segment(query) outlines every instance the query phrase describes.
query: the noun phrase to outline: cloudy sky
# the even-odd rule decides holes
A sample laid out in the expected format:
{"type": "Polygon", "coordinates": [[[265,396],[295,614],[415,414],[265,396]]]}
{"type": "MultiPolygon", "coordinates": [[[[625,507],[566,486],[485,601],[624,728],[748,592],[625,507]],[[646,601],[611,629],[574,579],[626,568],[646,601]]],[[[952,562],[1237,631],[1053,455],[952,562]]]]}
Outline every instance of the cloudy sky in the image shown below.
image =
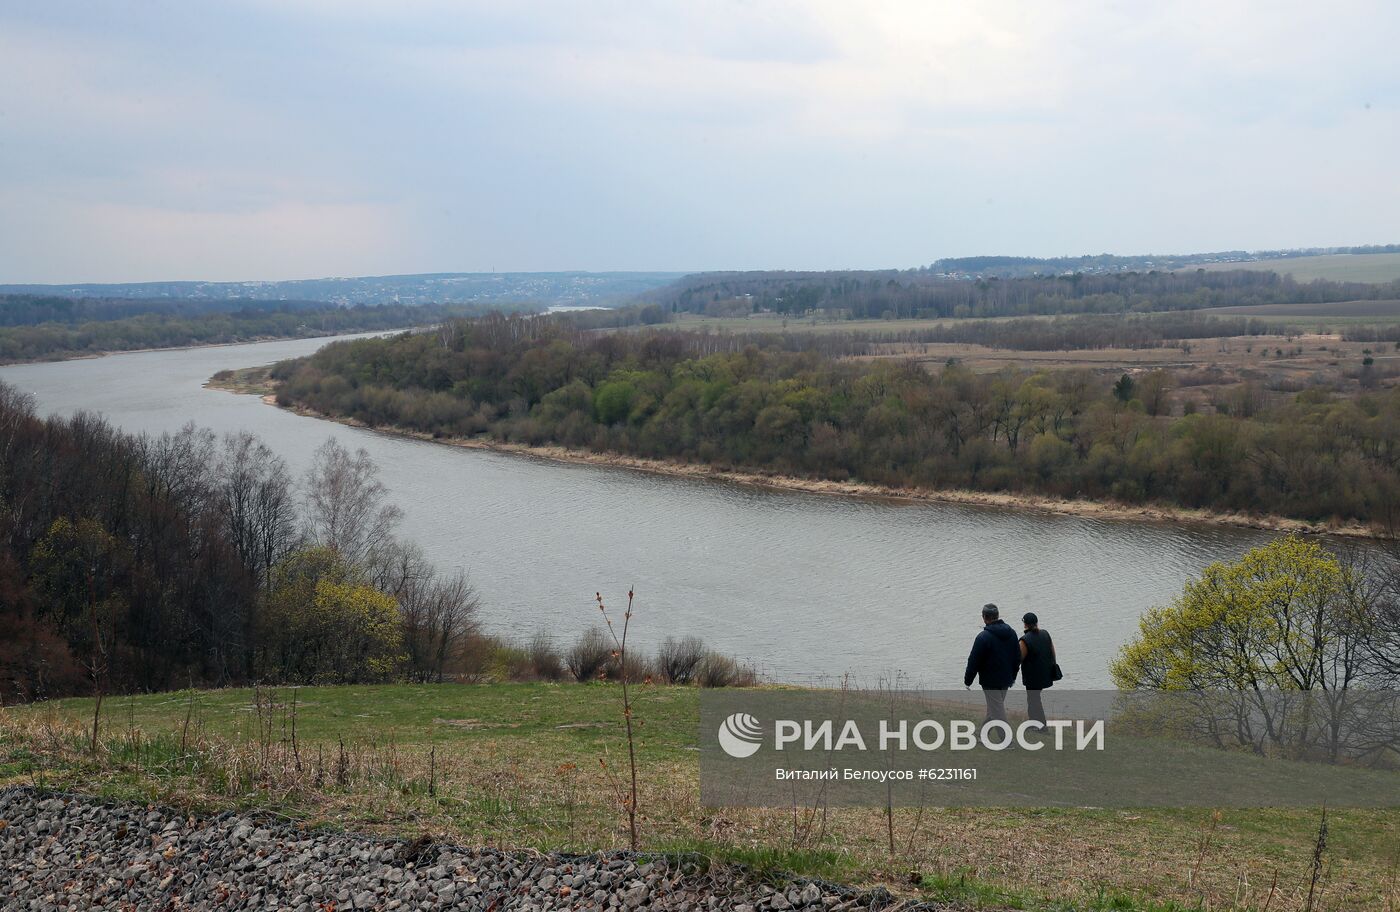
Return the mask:
{"type": "Polygon", "coordinates": [[[6,0],[0,6],[0,282],[268,279],[429,271],[905,267],[952,255],[1130,253],[1400,242],[1400,9],[1390,3],[1252,3],[940,2],[936,0],[567,0],[478,3],[465,0],[6,0]]]}

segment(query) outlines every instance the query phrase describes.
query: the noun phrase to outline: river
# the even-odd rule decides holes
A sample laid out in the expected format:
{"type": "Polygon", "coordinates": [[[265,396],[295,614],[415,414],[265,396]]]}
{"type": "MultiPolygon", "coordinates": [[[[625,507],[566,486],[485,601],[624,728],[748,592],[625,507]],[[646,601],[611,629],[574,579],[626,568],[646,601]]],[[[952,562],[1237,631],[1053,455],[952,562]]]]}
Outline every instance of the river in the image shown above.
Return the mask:
{"type": "Polygon", "coordinates": [[[1109,660],[1133,634],[1142,611],[1172,598],[1187,579],[1215,560],[1231,558],[1270,538],[1270,533],[1228,527],[1075,517],[988,507],[860,500],[659,476],[626,469],[566,464],[406,439],[291,414],[249,396],[202,388],[217,370],[257,365],[311,353],[326,340],[308,339],[197,349],[131,353],[84,360],[0,367],[0,379],[33,394],[46,414],[91,409],[133,433],[175,431],[191,420],[222,433],[245,429],[260,435],[300,475],[328,435],[369,452],[382,469],[381,477],[405,515],[401,531],[444,569],[467,569],[484,602],[482,621],[488,631],[522,639],[545,629],[566,640],[599,619],[592,595],[600,590],[613,608],[622,608],[628,585],[636,585],[635,642],[650,648],[667,635],[700,635],[711,647],[751,662],[772,680],[827,684],[848,673],[861,685],[895,679],[926,687],[957,687],[983,602],[997,602],[1009,620],[1033,609],[1054,636],[1066,678],[1062,686],[1107,686],[1109,660]]]}

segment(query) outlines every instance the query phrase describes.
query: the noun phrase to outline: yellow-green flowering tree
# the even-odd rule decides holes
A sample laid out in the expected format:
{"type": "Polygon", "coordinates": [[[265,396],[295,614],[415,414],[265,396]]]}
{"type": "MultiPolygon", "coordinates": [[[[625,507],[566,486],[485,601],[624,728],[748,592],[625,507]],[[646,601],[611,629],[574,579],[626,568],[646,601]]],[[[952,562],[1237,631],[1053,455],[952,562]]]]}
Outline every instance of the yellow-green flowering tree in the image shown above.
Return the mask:
{"type": "Polygon", "coordinates": [[[401,622],[397,604],[392,597],[364,584],[322,580],[317,582],[314,604],[314,623],[330,633],[329,647],[325,652],[324,675],[338,681],[353,683],[369,680],[382,680],[392,677],[405,658],[402,643],[401,622]]]}
{"type": "Polygon", "coordinates": [[[404,660],[402,621],[395,598],[372,587],[331,548],[311,548],[293,554],[274,569],[270,591],[259,614],[260,674],[268,679],[309,683],[360,683],[392,678],[404,660]]]}
{"type": "Polygon", "coordinates": [[[1137,637],[1124,647],[1111,669],[1116,685],[1125,690],[1265,689],[1291,691],[1338,690],[1351,686],[1365,670],[1365,645],[1371,633],[1374,595],[1364,574],[1344,564],[1318,544],[1290,535],[1248,552],[1239,561],[1213,563],[1169,606],[1154,608],[1142,617],[1137,637]]]}
{"type": "Polygon", "coordinates": [[[1384,621],[1377,621],[1377,609],[1384,605],[1380,590],[1364,571],[1344,562],[1314,542],[1289,535],[1249,552],[1237,561],[1211,564],[1171,605],[1151,609],[1140,621],[1139,632],[1110,667],[1117,686],[1133,692],[1119,718],[1147,733],[1173,731],[1223,747],[1242,747],[1263,753],[1280,750],[1291,756],[1336,761],[1344,755],[1364,762],[1391,756],[1400,744],[1394,721],[1394,698],[1374,657],[1384,621]]]}

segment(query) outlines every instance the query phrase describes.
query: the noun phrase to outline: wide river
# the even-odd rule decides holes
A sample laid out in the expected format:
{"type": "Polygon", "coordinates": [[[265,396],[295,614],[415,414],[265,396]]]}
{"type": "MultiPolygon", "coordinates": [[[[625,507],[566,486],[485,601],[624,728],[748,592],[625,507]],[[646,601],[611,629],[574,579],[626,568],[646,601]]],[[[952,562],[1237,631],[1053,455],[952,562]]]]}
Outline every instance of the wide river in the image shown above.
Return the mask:
{"type": "Polygon", "coordinates": [[[885,502],[776,491],[720,482],[667,478],[631,470],[565,464],[404,439],[294,415],[247,396],[202,388],[213,372],[308,354],[326,342],[318,339],[116,355],[93,359],[0,368],[0,379],[32,393],[43,412],[97,411],[126,430],[159,434],[193,421],[219,432],[252,430],[284,457],[299,476],[328,435],[373,455],[394,501],[404,509],[403,536],[417,542],[441,568],[466,568],[484,601],[482,623],[491,632],[522,639],[541,629],[567,639],[598,620],[594,591],[621,609],[628,585],[637,587],[634,637],[649,648],[667,635],[699,634],[713,648],[750,661],[773,680],[829,684],[847,672],[861,685],[896,679],[926,687],[957,687],[983,602],[997,602],[1012,619],[1031,609],[1054,635],[1067,687],[1107,686],[1109,660],[1132,635],[1143,610],[1171,599],[1186,580],[1214,560],[1231,558],[1271,537],[1266,533],[1222,527],[1083,518],[983,507],[885,502]]]}

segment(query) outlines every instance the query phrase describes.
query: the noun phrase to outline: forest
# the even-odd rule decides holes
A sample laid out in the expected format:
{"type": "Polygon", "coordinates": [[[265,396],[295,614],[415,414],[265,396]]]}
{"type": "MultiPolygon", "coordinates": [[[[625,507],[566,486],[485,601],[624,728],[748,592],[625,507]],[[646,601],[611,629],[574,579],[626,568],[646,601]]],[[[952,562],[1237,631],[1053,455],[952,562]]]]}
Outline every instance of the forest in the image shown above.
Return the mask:
{"type": "MultiPolygon", "coordinates": [[[[527,643],[508,642],[480,630],[480,599],[465,573],[441,573],[396,531],[400,518],[365,450],[350,452],[331,437],[320,447],[309,470],[299,479],[258,437],[245,432],[220,436],[190,424],[176,434],[132,436],[85,412],[66,418],[39,418],[28,396],[0,382],[0,705],[80,693],[97,695],[245,684],[347,684],[397,681],[614,679],[622,673],[611,640],[595,626],[568,643],[541,629],[527,643]]],[[[753,671],[689,638],[664,641],[654,657],[628,652],[628,676],[719,687],[753,680],[753,671]]],[[[584,593],[596,580],[580,580],[584,593]]]]}
{"type": "Polygon", "coordinates": [[[1315,388],[1275,401],[1243,396],[1208,413],[1175,414],[1168,406],[1173,377],[1166,371],[1115,378],[1078,370],[975,373],[954,362],[932,370],[908,361],[841,360],[779,334],[736,336],[674,331],[583,332],[560,320],[492,316],[472,321],[452,321],[431,332],[335,343],[308,357],[275,367],[279,403],[438,436],[485,436],[527,444],[547,444],[825,479],[856,480],[895,487],[1013,492],[1371,524],[1393,530],[1400,492],[1400,391],[1374,391],[1345,399],[1315,388]]]}
{"type": "Polygon", "coordinates": [[[238,308],[230,308],[230,302],[178,302],[94,300],[13,295],[0,298],[0,363],[74,357],[104,352],[239,342],[401,328],[433,323],[445,317],[482,313],[484,309],[473,305],[358,305],[346,308],[337,305],[278,302],[237,302],[238,308]]]}
{"type": "Polygon", "coordinates": [[[1077,272],[1117,272],[1183,269],[1200,265],[1251,260],[1274,260],[1334,254],[1358,255],[1400,252],[1400,244],[1248,251],[1238,250],[1176,255],[1120,255],[1106,254],[1043,258],[1016,256],[976,256],[939,259],[928,267],[932,272],[1005,278],[1039,275],[1054,275],[1077,272]]]}
{"type": "Polygon", "coordinates": [[[294,479],[282,459],[249,433],[217,437],[190,424],[178,434],[134,437],[85,412],[65,419],[37,417],[28,396],[0,383],[0,697],[21,699],[81,692],[116,692],[253,681],[357,682],[402,675],[423,681],[448,672],[474,632],[475,594],[464,576],[438,574],[414,547],[394,536],[399,510],[389,503],[368,457],[327,441],[305,479],[294,479]]]}
{"type": "Polygon", "coordinates": [[[689,276],[643,297],[669,311],[731,317],[759,311],[798,316],[814,312],[852,319],[957,318],[1074,314],[1113,314],[1286,303],[1317,303],[1400,298],[1400,282],[1367,283],[1318,280],[1304,283],[1271,272],[1244,270],[1083,274],[966,280],[950,278],[925,270],[869,272],[767,272],[705,273],[689,276]]]}

